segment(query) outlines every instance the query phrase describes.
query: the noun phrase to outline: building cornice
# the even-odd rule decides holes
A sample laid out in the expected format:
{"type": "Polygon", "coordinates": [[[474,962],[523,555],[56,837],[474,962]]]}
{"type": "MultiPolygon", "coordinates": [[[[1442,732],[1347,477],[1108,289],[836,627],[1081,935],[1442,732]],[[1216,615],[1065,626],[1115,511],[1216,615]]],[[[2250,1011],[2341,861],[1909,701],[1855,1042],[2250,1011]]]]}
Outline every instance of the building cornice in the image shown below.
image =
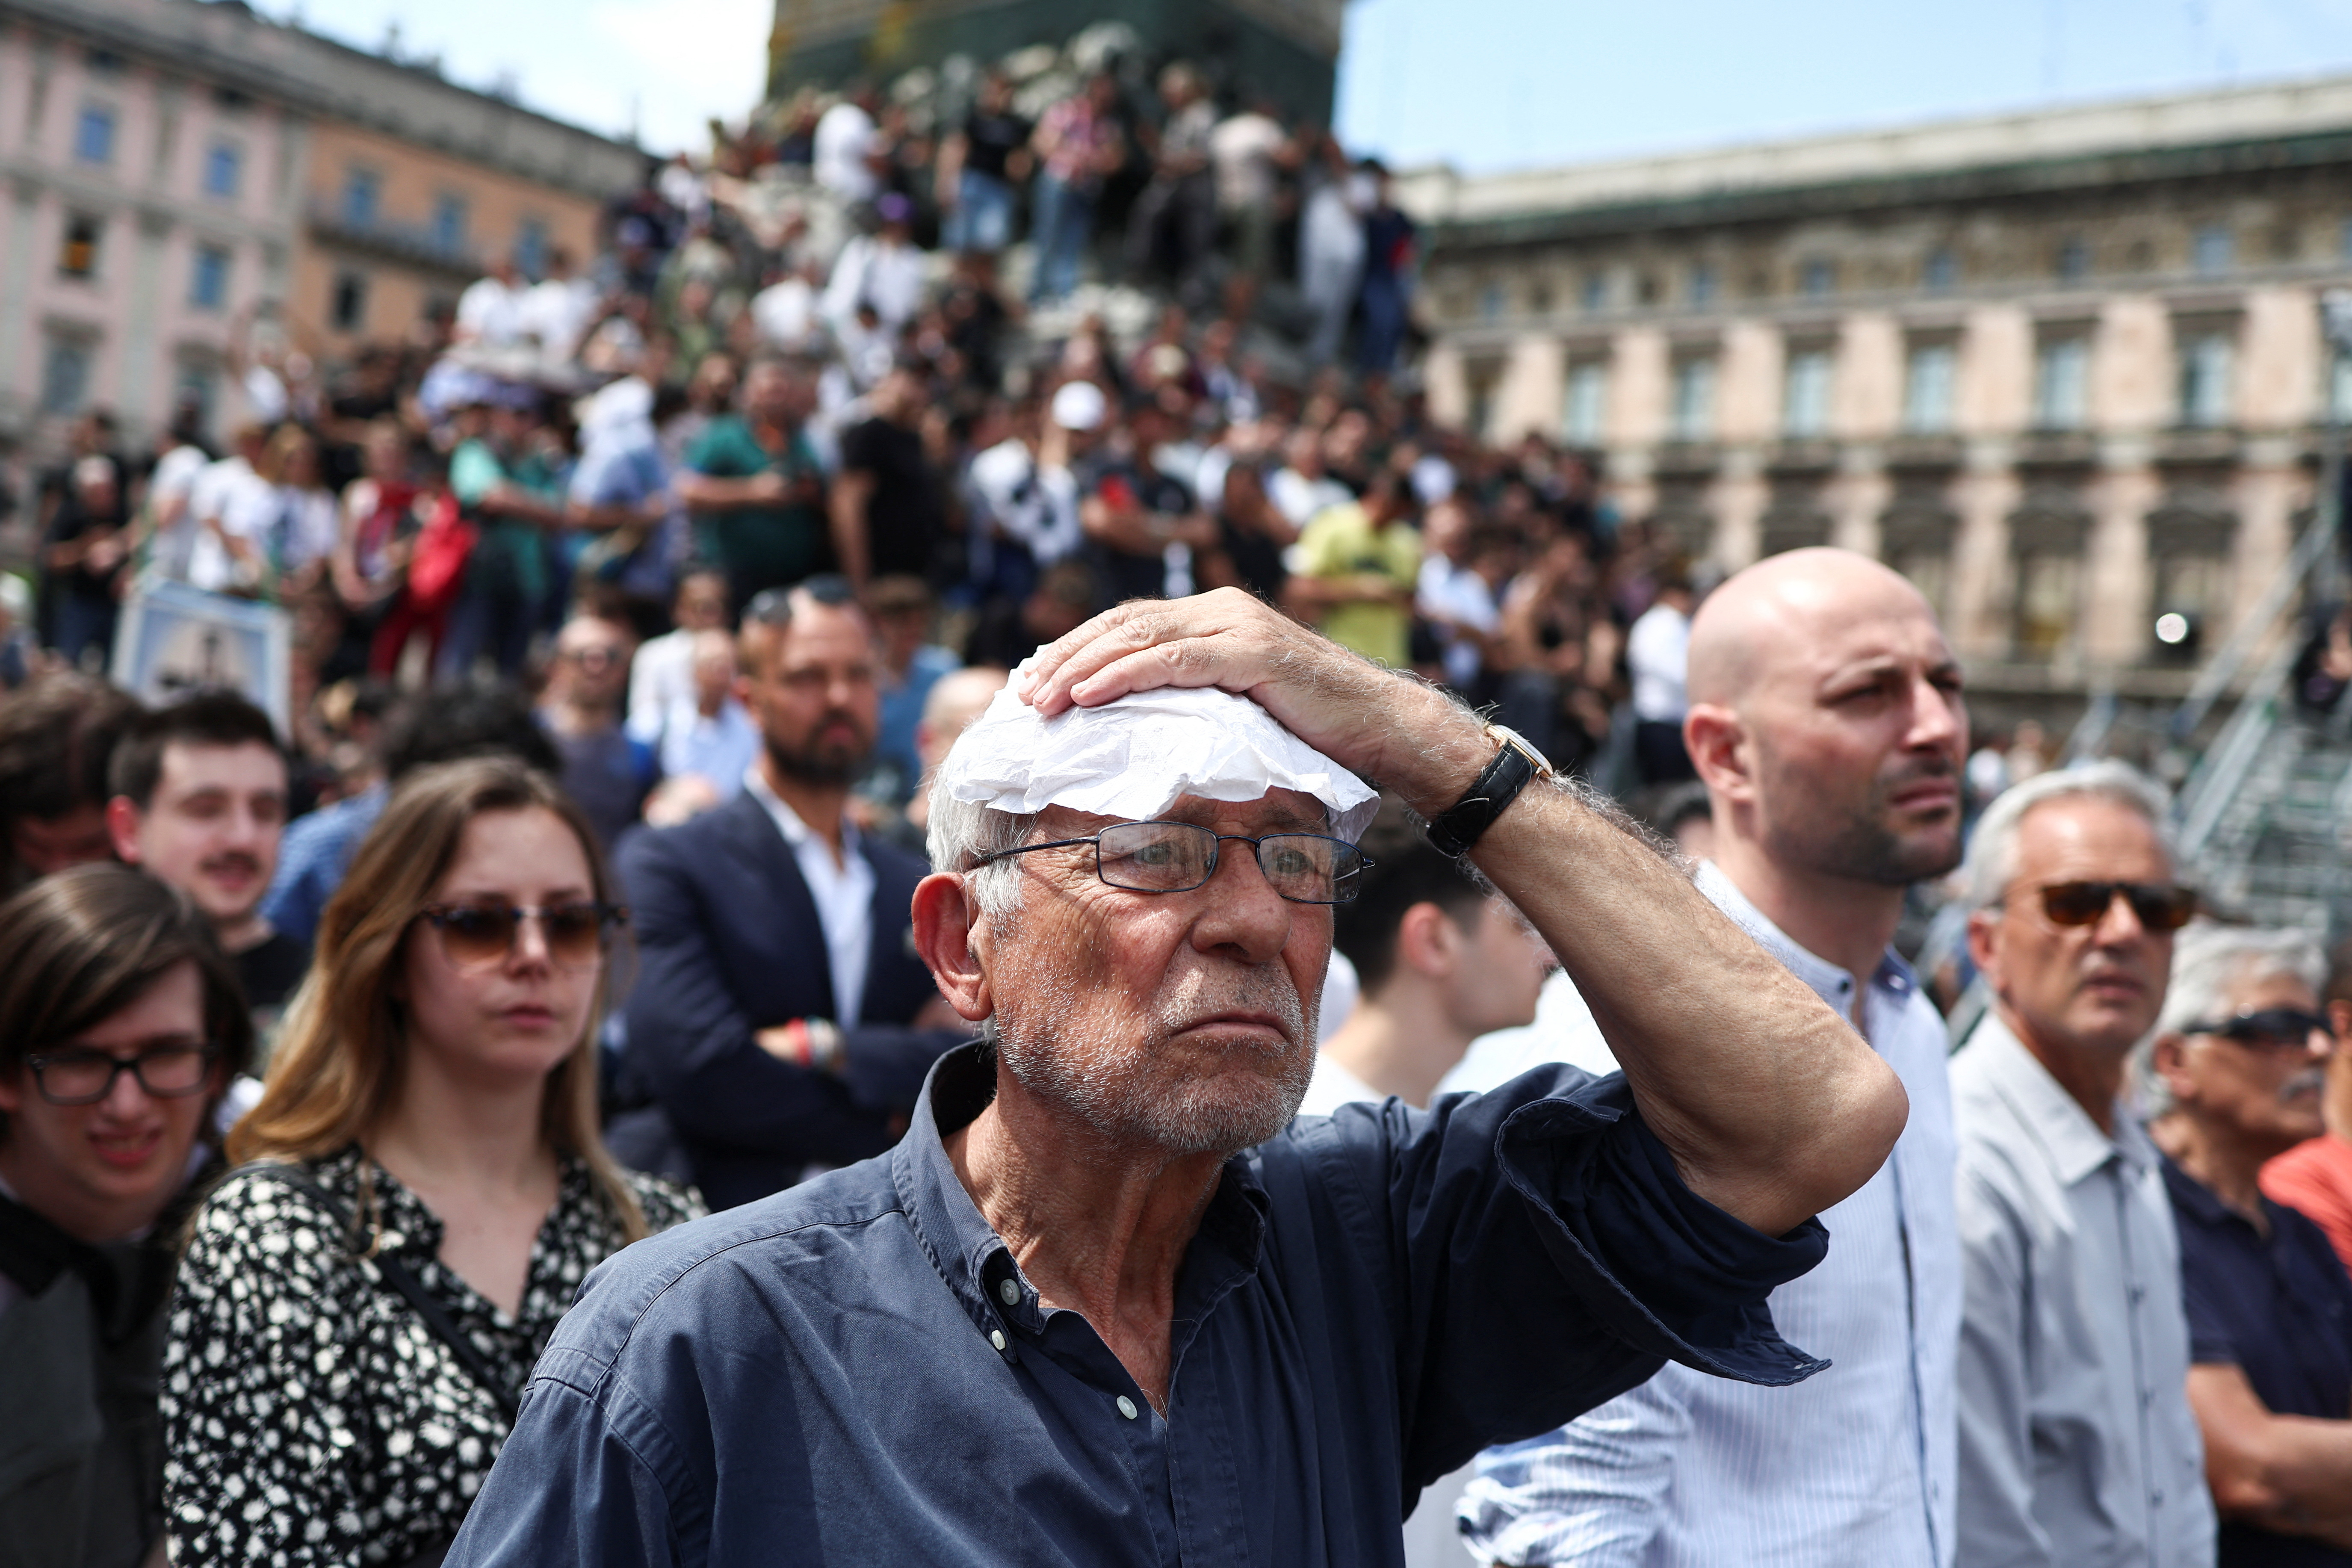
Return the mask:
{"type": "Polygon", "coordinates": [[[257,16],[239,0],[0,0],[0,23],[69,38],[141,60],[158,70],[195,77],[305,117],[349,124],[598,201],[613,194],[615,174],[645,156],[639,149],[506,100],[448,81],[426,66],[393,60],[257,16]]]}

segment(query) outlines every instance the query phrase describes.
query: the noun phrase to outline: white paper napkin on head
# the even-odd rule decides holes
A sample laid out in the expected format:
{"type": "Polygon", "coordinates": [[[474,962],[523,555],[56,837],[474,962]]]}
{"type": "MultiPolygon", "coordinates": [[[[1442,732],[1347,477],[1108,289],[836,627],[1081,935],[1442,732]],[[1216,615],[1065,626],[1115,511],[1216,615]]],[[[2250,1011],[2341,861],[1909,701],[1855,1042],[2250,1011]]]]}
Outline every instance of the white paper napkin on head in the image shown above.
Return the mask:
{"type": "Polygon", "coordinates": [[[1289,731],[1251,700],[1213,689],[1164,689],[1133,694],[1097,708],[1073,708],[1048,721],[1007,687],[956,742],[941,768],[940,782],[954,800],[981,803],[1007,813],[1028,814],[1054,805],[1132,820],[1150,820],[1184,795],[1230,802],[1253,801],[1279,787],[1310,795],[1332,809],[1335,835],[1353,842],[1379,810],[1378,794],[1358,777],[1289,731]]]}

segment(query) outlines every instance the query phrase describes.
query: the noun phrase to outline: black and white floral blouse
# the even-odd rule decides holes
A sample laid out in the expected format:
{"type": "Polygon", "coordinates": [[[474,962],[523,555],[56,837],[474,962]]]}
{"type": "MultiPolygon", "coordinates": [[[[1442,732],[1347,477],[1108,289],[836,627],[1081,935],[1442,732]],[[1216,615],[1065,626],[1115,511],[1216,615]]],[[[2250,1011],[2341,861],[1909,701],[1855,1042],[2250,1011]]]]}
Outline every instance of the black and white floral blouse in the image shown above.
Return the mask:
{"type": "MultiPolygon", "coordinates": [[[[177,1565],[400,1564],[456,1532],[509,1432],[499,1405],[393,1289],[311,1198],[265,1174],[226,1181],[207,1201],[194,1226],[172,1307],[161,1401],[166,1426],[165,1502],[172,1562],[177,1565]]],[[[520,1311],[504,1313],[437,1260],[442,1223],[382,1166],[371,1166],[382,1250],[395,1253],[439,1300],[516,1396],[586,1274],[623,1244],[619,1226],[598,1200],[585,1164],[564,1161],[557,1201],[535,1239],[520,1311]]],[[[693,1196],[654,1177],[630,1176],[651,1230],[660,1231],[702,1212],[693,1196]]],[[[363,1216],[357,1147],[308,1167],[315,1183],[363,1216]]]]}

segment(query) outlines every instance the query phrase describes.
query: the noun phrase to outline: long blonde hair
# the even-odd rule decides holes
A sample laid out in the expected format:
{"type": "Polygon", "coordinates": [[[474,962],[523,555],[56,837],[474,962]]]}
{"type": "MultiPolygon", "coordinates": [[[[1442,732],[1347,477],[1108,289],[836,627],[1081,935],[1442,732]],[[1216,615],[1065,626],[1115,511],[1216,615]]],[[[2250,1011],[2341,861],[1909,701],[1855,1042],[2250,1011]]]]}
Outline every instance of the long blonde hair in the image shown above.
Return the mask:
{"type": "MultiPolygon", "coordinates": [[[[288,1006],[259,1102],[227,1135],[226,1152],[237,1163],[262,1159],[316,1161],[370,1139],[389,1114],[400,1091],[408,1045],[399,1005],[393,994],[405,940],[455,858],[467,824],[484,812],[544,809],[561,818],[580,840],[598,900],[616,902],[593,830],[577,806],[551,781],[515,759],[486,756],[420,770],[402,784],[358,850],[342,885],[322,911],[310,973],[288,1006]]],[[[608,957],[581,1038],[548,1078],[541,1104],[541,1133],[554,1149],[584,1162],[597,1191],[628,1241],[644,1237],[647,1226],[635,1193],[603,1143],[599,1124],[596,1043],[612,979],[608,957]]]]}

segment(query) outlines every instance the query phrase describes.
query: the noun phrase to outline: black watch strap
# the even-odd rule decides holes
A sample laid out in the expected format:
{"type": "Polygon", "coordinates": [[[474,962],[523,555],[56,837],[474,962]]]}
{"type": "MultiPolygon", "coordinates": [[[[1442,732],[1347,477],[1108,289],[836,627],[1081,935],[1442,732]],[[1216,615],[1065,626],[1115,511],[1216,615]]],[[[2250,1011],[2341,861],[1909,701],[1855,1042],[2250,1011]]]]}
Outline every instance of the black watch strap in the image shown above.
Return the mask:
{"type": "Polygon", "coordinates": [[[1466,854],[1538,773],[1538,768],[1514,737],[1507,737],[1496,756],[1451,808],[1426,824],[1426,835],[1432,846],[1449,858],[1458,858],[1466,854]]]}

